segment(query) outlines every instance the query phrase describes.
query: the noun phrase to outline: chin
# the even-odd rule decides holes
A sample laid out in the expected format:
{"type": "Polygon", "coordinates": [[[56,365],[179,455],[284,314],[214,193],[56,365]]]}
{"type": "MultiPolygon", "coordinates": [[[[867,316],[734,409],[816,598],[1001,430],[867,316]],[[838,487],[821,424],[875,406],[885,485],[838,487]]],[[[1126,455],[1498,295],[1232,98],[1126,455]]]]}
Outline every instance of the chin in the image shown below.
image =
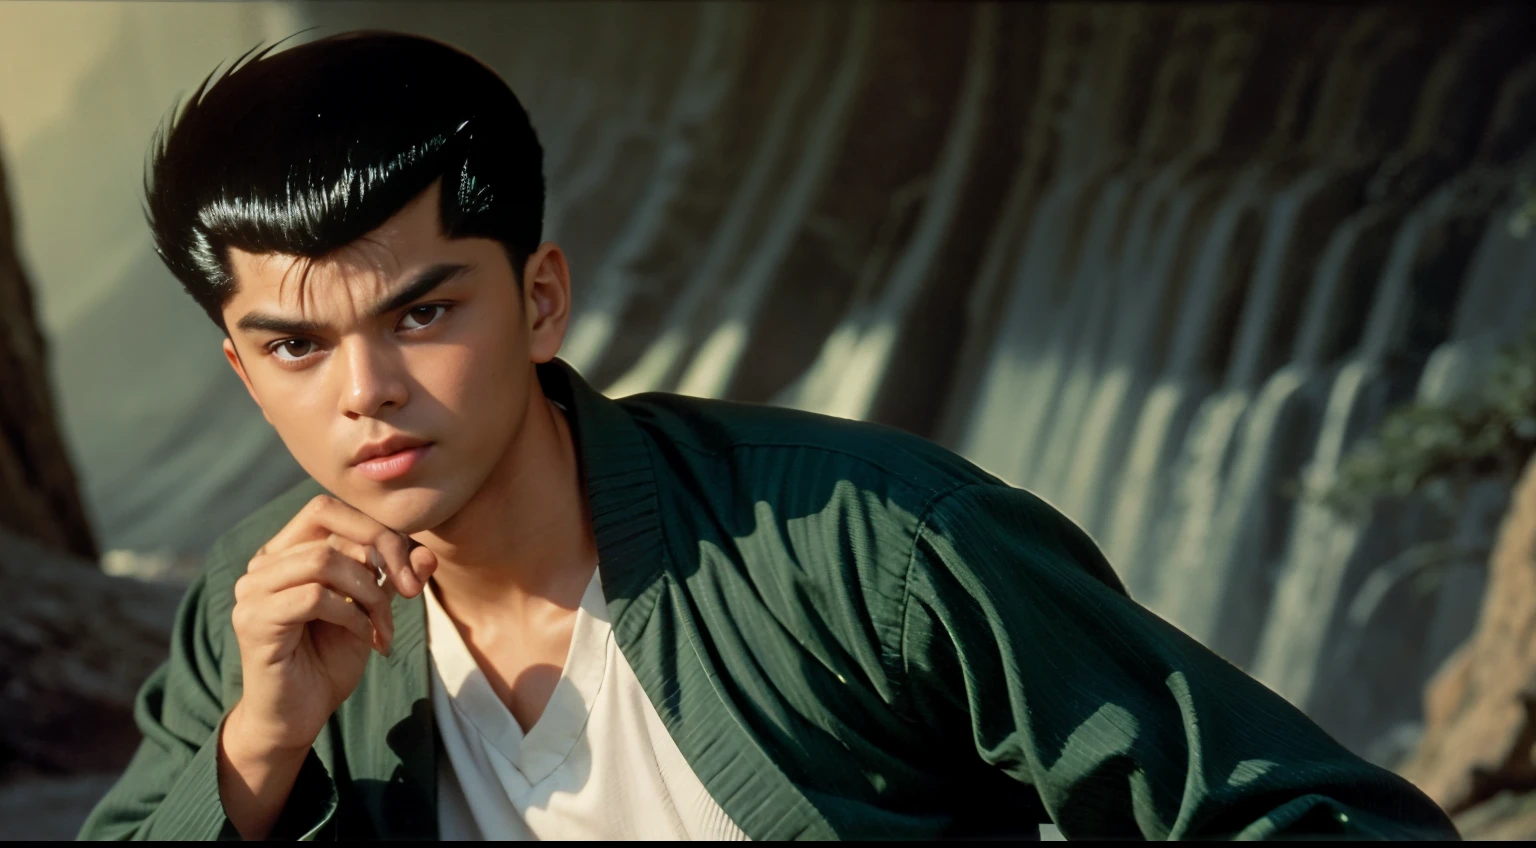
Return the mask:
{"type": "Polygon", "coordinates": [[[389,528],[408,535],[431,530],[451,518],[462,505],[462,499],[453,497],[442,490],[422,487],[410,487],[382,493],[374,492],[353,501],[352,505],[389,528]]]}

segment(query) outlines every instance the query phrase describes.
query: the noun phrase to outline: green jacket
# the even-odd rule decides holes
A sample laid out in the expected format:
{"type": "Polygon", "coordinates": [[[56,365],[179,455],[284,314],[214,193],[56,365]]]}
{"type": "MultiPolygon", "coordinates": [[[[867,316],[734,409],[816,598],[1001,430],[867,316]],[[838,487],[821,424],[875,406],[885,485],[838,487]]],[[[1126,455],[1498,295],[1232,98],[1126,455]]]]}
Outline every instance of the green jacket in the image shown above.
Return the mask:
{"type": "MultiPolygon", "coordinates": [[[[571,412],[600,558],[600,575],[618,645],[692,768],[731,819],[752,839],[1038,836],[1037,823],[1054,822],[1065,837],[1265,837],[1293,835],[1456,838],[1446,815],[1409,783],[1348,753],[1288,703],[1131,600],[1091,540],[1053,508],[928,442],[892,429],[785,410],[656,394],[606,400],[560,362],[539,368],[545,392],[571,412]]],[[[169,659],[143,686],[135,712],[145,738],[123,777],[82,827],[82,838],[206,839],[235,836],[219,804],[215,756],[219,722],[241,693],[240,665],[230,620],[234,584],[251,556],[320,488],[310,482],[273,501],[220,539],[180,608],[169,659]]],[[[436,734],[430,707],[424,603],[396,598],[393,657],[373,656],[358,688],[335,714],[313,746],[274,838],[435,838],[436,734]]]]}

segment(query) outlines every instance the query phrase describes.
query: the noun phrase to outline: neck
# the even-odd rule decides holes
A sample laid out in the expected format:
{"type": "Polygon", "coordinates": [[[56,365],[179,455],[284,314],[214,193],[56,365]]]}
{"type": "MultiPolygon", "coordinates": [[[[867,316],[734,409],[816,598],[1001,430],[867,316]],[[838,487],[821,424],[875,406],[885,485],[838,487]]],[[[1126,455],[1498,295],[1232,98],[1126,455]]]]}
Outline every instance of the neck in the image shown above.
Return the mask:
{"type": "Polygon", "coordinates": [[[537,380],[533,380],[524,422],[482,487],[458,513],[435,529],[412,536],[435,553],[439,564],[433,579],[445,604],[451,603],[456,618],[478,618],[483,611],[515,612],[549,603],[574,611],[596,567],[597,552],[582,484],[574,439],[563,412],[544,396],[537,380]]]}

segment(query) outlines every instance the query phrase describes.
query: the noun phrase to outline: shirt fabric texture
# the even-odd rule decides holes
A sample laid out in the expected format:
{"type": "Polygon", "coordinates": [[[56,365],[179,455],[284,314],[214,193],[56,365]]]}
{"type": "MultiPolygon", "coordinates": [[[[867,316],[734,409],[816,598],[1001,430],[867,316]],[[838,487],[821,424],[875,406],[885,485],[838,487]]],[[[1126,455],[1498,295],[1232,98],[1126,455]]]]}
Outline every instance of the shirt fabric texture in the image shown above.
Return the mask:
{"type": "MultiPolygon", "coordinates": [[[[609,401],[558,359],[537,369],[546,395],[570,409],[613,639],[690,769],[730,820],[751,840],[1038,836],[1038,823],[1053,822],[1065,838],[1456,838],[1447,816],[1410,783],[1351,754],[1283,699],[1132,600],[1090,538],[1052,507],[926,440],[891,428],[781,409],[652,393],[609,401]]],[[[221,538],[179,608],[169,660],[142,686],[135,712],[145,738],[124,775],[83,824],[84,838],[207,839],[236,836],[219,803],[216,764],[218,728],[242,691],[238,650],[230,622],[234,584],[255,552],[321,488],[310,481],[281,496],[221,538]]],[[[393,655],[372,657],[358,687],[330,719],[305,762],[272,838],[436,839],[440,751],[430,689],[425,599],[395,598],[393,655]]]]}

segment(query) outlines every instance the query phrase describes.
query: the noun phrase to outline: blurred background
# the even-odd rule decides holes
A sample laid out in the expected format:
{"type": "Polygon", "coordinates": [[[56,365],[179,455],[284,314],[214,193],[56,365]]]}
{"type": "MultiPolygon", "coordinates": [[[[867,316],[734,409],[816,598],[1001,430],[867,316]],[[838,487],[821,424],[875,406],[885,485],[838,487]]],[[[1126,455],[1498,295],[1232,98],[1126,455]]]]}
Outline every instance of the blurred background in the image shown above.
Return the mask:
{"type": "Polygon", "coordinates": [[[302,475],[216,351],[221,336],[154,256],[140,207],[142,164],[154,126],[218,64],[311,26],[301,40],[366,26],[422,33],[465,49],[498,71],[525,102],[546,149],[547,235],[569,252],[577,311],[562,355],[611,397],[651,390],[772,403],[888,423],[933,439],[1055,504],[1099,541],[1137,599],[1288,698],[1349,748],[1416,781],[1474,837],[1536,837],[1536,422],[1536,136],[1536,11],[1522,5],[492,3],[6,3],[0,7],[0,610],[0,837],[69,836],[137,742],[129,713],[133,690],[165,653],[170,615],[211,541],[302,475]]]}

